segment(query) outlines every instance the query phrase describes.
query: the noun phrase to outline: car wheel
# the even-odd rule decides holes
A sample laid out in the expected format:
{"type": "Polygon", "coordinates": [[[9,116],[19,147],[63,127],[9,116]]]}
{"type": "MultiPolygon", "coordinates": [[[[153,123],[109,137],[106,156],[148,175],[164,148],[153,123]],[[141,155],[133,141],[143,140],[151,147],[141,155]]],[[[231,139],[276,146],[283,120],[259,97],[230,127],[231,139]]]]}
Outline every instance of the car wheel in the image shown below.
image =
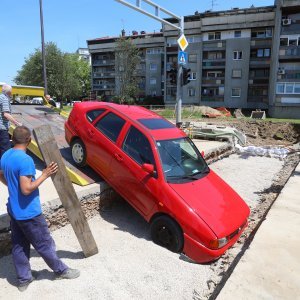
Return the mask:
{"type": "Polygon", "coordinates": [[[152,221],[150,231],[151,229],[151,237],[153,242],[164,247],[173,252],[178,252],[182,251],[184,242],[183,235],[182,231],[180,227],[174,220],[167,216],[159,216],[152,221]]]}
{"type": "Polygon", "coordinates": [[[76,166],[80,167],[84,167],[86,164],[86,151],[85,147],[83,143],[80,139],[75,139],[71,144],[71,148],[72,158],[76,166]]]}

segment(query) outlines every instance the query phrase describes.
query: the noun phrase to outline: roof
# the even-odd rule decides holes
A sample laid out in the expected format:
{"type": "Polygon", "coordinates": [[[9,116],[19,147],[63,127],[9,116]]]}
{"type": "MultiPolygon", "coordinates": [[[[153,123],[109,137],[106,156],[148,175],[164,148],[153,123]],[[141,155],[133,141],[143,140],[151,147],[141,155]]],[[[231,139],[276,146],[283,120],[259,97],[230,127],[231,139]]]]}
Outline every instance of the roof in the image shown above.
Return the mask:
{"type": "MultiPolygon", "coordinates": [[[[108,41],[113,42],[114,42],[122,37],[123,36],[106,36],[104,37],[97,38],[95,39],[87,40],[88,45],[89,44],[92,44],[96,42],[99,43],[104,42],[102,43],[107,43],[108,41]]],[[[150,37],[158,37],[163,36],[163,33],[161,32],[153,32],[155,33],[150,33],[131,35],[127,35],[122,38],[129,39],[143,38],[150,37]]]]}
{"type": "Polygon", "coordinates": [[[167,139],[184,137],[186,136],[181,130],[176,127],[168,128],[157,129],[153,130],[146,126],[141,122],[137,120],[144,119],[161,119],[165,120],[163,117],[145,108],[140,106],[130,105],[122,105],[106,102],[96,102],[90,101],[92,102],[88,102],[76,103],[75,106],[79,105],[80,106],[85,108],[83,109],[87,111],[89,110],[96,109],[100,107],[106,107],[116,111],[133,120],[138,122],[140,126],[142,126],[147,131],[151,133],[152,137],[156,140],[162,140],[167,139]]]}

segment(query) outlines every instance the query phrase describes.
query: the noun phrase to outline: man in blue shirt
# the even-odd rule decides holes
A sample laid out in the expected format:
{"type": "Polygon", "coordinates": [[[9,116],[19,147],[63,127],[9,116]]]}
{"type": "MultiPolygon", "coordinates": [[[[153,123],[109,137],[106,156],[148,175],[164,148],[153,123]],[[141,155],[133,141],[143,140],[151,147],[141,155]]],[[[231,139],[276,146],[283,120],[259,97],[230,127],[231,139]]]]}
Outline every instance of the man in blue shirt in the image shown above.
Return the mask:
{"type": "Polygon", "coordinates": [[[0,94],[0,142],[1,140],[0,147],[0,159],[4,152],[11,148],[10,140],[8,130],[11,122],[17,126],[21,125],[11,114],[11,110],[10,99],[12,92],[12,88],[10,85],[4,84],[2,87],[2,94],[0,94]]]}
{"type": "Polygon", "coordinates": [[[14,130],[13,137],[14,147],[4,153],[1,159],[0,176],[0,180],[8,186],[9,196],[7,206],[8,213],[11,218],[11,232],[13,248],[12,255],[19,283],[18,289],[23,292],[34,279],[32,275],[29,261],[30,257],[30,243],[55,273],[58,279],[70,279],[77,278],[80,274],[80,271],[68,268],[57,256],[55,249],[55,244],[51,236],[45,219],[42,213],[38,187],[50,176],[56,173],[58,169],[57,164],[52,162],[46,169],[44,169],[41,176],[35,179],[36,172],[33,160],[30,156],[26,154],[26,150],[31,140],[31,134],[29,129],[24,126],[19,126],[14,130]]]}

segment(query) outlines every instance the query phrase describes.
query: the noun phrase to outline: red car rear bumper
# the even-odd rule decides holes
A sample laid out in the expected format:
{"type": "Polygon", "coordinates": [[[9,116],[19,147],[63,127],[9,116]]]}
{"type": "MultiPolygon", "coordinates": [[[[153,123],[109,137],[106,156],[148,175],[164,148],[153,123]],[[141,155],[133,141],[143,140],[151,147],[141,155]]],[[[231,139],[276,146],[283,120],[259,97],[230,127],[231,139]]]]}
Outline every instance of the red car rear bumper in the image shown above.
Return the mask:
{"type": "Polygon", "coordinates": [[[216,260],[217,259],[229,248],[237,241],[244,230],[247,226],[248,222],[245,225],[239,233],[230,240],[228,244],[221,248],[216,250],[210,249],[205,246],[192,238],[184,232],[184,247],[183,251],[187,256],[193,260],[198,263],[204,263],[216,260]]]}

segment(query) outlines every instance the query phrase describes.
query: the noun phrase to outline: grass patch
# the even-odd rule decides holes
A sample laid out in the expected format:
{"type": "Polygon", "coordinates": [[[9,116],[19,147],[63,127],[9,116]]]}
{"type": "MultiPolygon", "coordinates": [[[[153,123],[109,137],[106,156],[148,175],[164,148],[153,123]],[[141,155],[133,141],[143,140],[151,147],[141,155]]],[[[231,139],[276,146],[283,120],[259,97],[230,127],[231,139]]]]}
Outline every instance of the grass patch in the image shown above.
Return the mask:
{"type": "MultiPolygon", "coordinates": [[[[187,118],[194,119],[200,119],[202,118],[202,114],[199,112],[191,112],[191,110],[189,109],[183,109],[182,112],[182,118],[185,119],[189,119],[187,118]]],[[[171,109],[165,109],[161,110],[155,110],[153,111],[165,118],[170,118],[168,119],[176,118],[175,110],[171,109]]]]}

